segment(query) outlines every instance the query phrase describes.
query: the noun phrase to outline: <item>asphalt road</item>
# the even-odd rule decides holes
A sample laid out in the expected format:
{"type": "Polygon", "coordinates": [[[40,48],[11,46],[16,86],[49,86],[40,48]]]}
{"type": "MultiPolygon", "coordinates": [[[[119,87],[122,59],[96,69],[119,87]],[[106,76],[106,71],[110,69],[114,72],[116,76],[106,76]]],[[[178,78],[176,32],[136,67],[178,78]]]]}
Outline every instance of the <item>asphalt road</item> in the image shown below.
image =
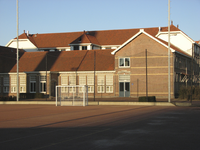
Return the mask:
{"type": "Polygon", "coordinates": [[[98,106],[76,107],[58,107],[46,105],[0,105],[0,150],[27,150],[31,149],[35,150],[39,149],[44,150],[64,150],[118,150],[147,150],[200,150],[200,107],[181,107],[135,106],[98,106]]]}

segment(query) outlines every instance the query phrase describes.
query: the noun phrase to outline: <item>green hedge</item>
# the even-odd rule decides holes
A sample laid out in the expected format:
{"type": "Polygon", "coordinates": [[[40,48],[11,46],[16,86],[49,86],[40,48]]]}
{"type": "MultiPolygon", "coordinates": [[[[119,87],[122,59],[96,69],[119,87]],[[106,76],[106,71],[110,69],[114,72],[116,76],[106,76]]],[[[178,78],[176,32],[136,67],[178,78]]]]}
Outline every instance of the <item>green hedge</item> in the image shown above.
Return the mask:
{"type": "Polygon", "coordinates": [[[144,97],[139,97],[139,102],[156,102],[156,97],[154,96],[148,96],[146,100],[146,96],[142,96],[144,97]]]}
{"type": "Polygon", "coordinates": [[[27,99],[41,98],[44,98],[44,93],[20,93],[20,98],[27,99]]]}

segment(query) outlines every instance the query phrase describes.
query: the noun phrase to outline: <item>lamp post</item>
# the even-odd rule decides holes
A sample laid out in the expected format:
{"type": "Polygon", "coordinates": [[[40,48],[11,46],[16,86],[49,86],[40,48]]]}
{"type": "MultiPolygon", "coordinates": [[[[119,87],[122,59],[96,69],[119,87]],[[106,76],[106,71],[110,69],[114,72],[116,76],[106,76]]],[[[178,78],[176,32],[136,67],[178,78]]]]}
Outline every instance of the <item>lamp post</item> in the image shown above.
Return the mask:
{"type": "Polygon", "coordinates": [[[170,93],[171,95],[171,91],[170,84],[171,86],[170,82],[171,84],[170,75],[170,0],[168,0],[168,102],[171,102],[171,97],[170,93]]]}
{"type": "Polygon", "coordinates": [[[19,13],[18,8],[18,0],[17,1],[17,101],[19,101],[19,61],[18,63],[19,59],[19,49],[18,51],[19,47],[19,43],[18,36],[19,32],[18,34],[19,28],[19,22],[18,24],[19,20],[19,18],[18,20],[19,16],[18,11],[19,13]]]}

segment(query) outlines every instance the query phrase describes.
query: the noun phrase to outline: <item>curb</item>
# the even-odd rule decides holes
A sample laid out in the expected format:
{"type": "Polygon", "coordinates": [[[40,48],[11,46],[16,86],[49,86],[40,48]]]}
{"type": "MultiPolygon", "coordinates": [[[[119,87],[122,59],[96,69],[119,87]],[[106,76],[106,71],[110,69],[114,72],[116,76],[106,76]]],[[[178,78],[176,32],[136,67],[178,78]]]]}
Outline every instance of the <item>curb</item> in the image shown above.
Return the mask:
{"type": "Polygon", "coordinates": [[[192,104],[187,102],[174,102],[175,107],[176,106],[180,106],[185,107],[192,106],[192,104]]]}
{"type": "MultiPolygon", "coordinates": [[[[148,106],[175,106],[175,104],[166,102],[107,102],[97,101],[91,102],[93,101],[89,101],[88,104],[89,106],[96,105],[116,105],[120,106],[120,105],[124,106],[122,105],[135,106],[140,106],[138,105],[145,106],[143,105],[148,106]]],[[[47,101],[0,101],[0,104],[25,104],[29,105],[30,104],[35,105],[33,104],[48,105],[55,105],[55,101],[49,101],[51,102],[47,101]]]]}

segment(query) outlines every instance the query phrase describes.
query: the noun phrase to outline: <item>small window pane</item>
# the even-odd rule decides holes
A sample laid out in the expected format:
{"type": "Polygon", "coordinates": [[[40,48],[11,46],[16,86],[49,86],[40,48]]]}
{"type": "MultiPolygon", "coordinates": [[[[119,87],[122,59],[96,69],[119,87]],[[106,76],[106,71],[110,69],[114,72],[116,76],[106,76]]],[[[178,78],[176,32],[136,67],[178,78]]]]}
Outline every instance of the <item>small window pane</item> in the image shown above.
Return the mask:
{"type": "Polygon", "coordinates": [[[120,66],[124,66],[124,59],[122,58],[120,58],[120,66]]]}
{"type": "Polygon", "coordinates": [[[125,58],[125,66],[129,66],[129,58],[125,58]]]}

